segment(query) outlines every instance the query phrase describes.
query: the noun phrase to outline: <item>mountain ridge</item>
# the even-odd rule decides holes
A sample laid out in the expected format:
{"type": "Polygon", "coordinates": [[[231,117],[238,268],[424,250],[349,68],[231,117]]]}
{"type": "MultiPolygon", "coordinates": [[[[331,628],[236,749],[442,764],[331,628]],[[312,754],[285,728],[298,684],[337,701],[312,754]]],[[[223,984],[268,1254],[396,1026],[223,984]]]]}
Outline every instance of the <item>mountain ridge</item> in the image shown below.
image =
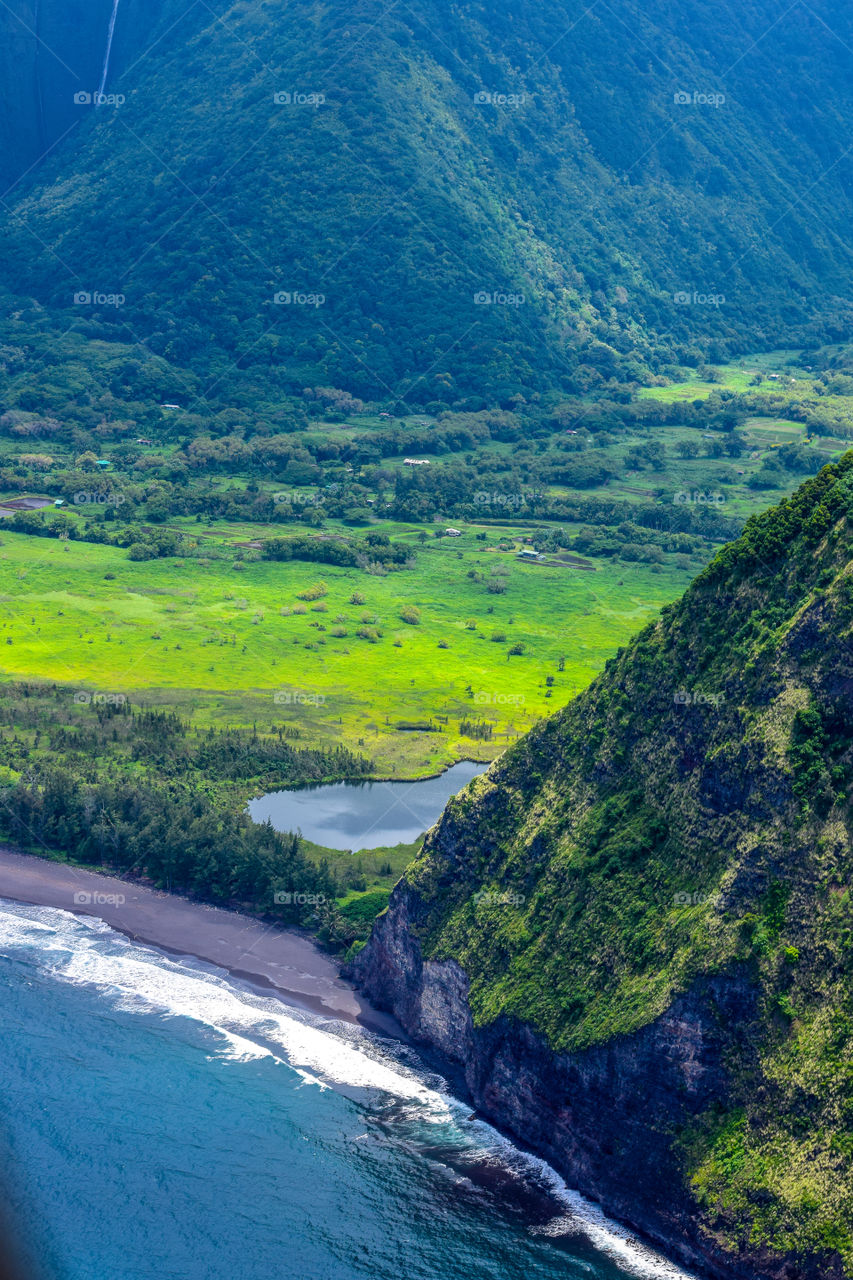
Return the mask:
{"type": "Polygon", "coordinates": [[[851,162],[846,141],[848,17],[796,6],[793,18],[763,0],[740,12],[747,45],[707,5],[685,1],[674,15],[663,4],[641,11],[624,0],[615,11],[550,0],[544,7],[517,3],[500,16],[477,4],[386,11],[367,0],[356,7],[307,5],[284,15],[271,4],[220,5],[214,19],[168,23],[174,9],[162,4],[153,41],[133,0],[121,0],[110,91],[127,98],[119,107],[78,107],[78,124],[14,191],[0,233],[10,290],[48,306],[60,323],[116,326],[210,385],[238,370],[247,395],[274,397],[329,383],[374,400],[447,403],[473,397],[502,402],[557,386],[582,392],[648,379],[651,371],[764,346],[833,340],[848,332],[853,260],[846,240],[851,162]],[[74,308],[75,293],[123,294],[122,310],[74,308]],[[275,305],[281,293],[325,298],[320,306],[275,305]],[[795,153],[779,131],[801,128],[795,153]]]}
{"type": "Polygon", "coordinates": [[[461,1064],[477,1107],[547,1156],[571,1182],[686,1261],[715,1275],[800,1280],[853,1275],[853,1201],[847,1166],[853,1143],[853,987],[849,842],[853,744],[849,730],[853,674],[851,551],[853,455],[848,454],[778,506],[749,521],[742,537],[722,550],[682,599],[619,654],[586,692],[534,730],[450,805],[352,966],[363,991],[394,1013],[409,1032],[461,1064]]]}

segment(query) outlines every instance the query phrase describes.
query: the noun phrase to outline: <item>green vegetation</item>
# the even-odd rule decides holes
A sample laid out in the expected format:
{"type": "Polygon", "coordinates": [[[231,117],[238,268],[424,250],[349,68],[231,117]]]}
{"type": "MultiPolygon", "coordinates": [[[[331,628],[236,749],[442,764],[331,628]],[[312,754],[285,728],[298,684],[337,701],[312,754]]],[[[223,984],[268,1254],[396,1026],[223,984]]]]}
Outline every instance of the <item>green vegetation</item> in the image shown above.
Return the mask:
{"type": "MultiPolygon", "coordinates": [[[[768,484],[784,491],[843,445],[847,384],[833,382],[844,353],[827,351],[823,366],[808,374],[784,352],[776,362],[797,372],[797,385],[741,404],[741,365],[712,370],[689,403],[650,396],[627,402],[559,400],[537,406],[392,419],[335,395],[292,403],[287,428],[254,426],[232,412],[204,422],[90,388],[73,396],[61,363],[51,384],[32,390],[33,357],[4,373],[10,406],[0,417],[4,517],[0,532],[0,674],[6,681],[39,680],[52,702],[50,747],[23,737],[33,763],[78,771],[107,752],[111,805],[126,806],[126,789],[148,784],[138,747],[122,747],[123,728],[156,713],[177,726],[154,783],[181,784],[180,803],[195,797],[213,821],[237,822],[251,794],[289,784],[358,775],[417,777],[466,757],[490,760],[592,681],[610,654],[675,596],[724,540],[765,503],[768,484]],[[135,710],[109,748],[91,736],[91,721],[105,705],[135,710]],[[804,394],[812,417],[824,414],[826,436],[794,421],[804,394]],[[226,769],[221,743],[256,743],[226,769]],[[55,759],[57,724],[68,756],[55,759]]],[[[301,915],[332,947],[345,948],[366,938],[369,912],[405,870],[406,854],[352,858],[301,843],[297,851],[327,886],[328,907],[301,915]],[[361,914],[343,913],[347,893],[366,894],[361,914]]],[[[150,878],[268,913],[271,878],[251,901],[222,865],[205,885],[194,858],[166,870],[140,846],[115,869],[141,862],[150,878]]],[[[38,838],[60,856],[73,856],[79,838],[94,859],[108,855],[73,818],[60,830],[51,818],[38,838]]],[[[20,749],[7,741],[0,760],[14,786],[8,800],[18,817],[29,811],[20,749]]],[[[606,879],[624,850],[594,846],[606,879]]],[[[822,805],[835,776],[815,779],[812,804],[822,805]]],[[[589,1026],[609,1024],[609,1006],[590,1008],[589,1026]]],[[[114,353],[104,345],[95,368],[113,371],[114,353]]],[[[72,810],[91,803],[88,793],[75,794],[72,810]]]]}
{"type": "Polygon", "coordinates": [[[109,81],[123,103],[79,114],[55,65],[99,67],[103,35],[93,8],[71,36],[54,0],[19,32],[0,96],[12,125],[40,106],[4,153],[0,343],[0,828],[19,843],[312,928],[329,946],[356,954],[413,852],[402,890],[424,902],[423,948],[466,967],[479,1026],[506,1015],[529,1023],[557,1049],[580,1052],[641,1030],[706,977],[740,982],[757,1003],[762,1036],[734,1065],[731,1097],[676,1137],[704,1231],[724,1248],[825,1257],[852,1276],[853,1032],[849,866],[851,547],[853,401],[851,334],[850,15],[826,0],[776,13],[764,0],[739,5],[624,3],[607,18],[585,4],[354,6],[339,0],[275,14],[250,0],[218,12],[165,0],[153,18],[123,13],[109,81]],[[496,769],[450,807],[467,838],[465,874],[448,876],[442,828],[424,846],[348,856],[249,824],[244,802],[257,789],[364,776],[418,777],[466,756],[495,759],[496,769]],[[70,62],[41,52],[68,39],[70,62]]]}
{"type": "Polygon", "coordinates": [[[7,686],[0,715],[3,773],[0,783],[0,831],[34,852],[147,879],[160,887],[182,891],[203,900],[233,904],[288,923],[317,923],[318,905],[332,900],[337,884],[323,862],[306,858],[295,835],[277,835],[269,826],[253,824],[243,810],[222,802],[248,779],[268,785],[272,779],[299,782],[364,777],[373,764],[338,747],[328,753],[296,746],[285,729],[263,738],[254,733],[211,729],[197,733],[175,715],[161,711],[138,711],[115,694],[84,703],[67,687],[7,686]]]}
{"type": "Polygon", "coordinates": [[[246,790],[361,779],[375,772],[375,763],[338,745],[326,750],[302,745],[298,729],[281,724],[260,735],[256,730],[198,728],[170,711],[135,707],[123,694],[86,695],[62,685],[7,684],[0,713],[0,834],[34,853],[108,871],[282,922],[307,926],[334,950],[366,937],[373,919],[387,904],[391,889],[420,847],[420,841],[352,856],[252,823],[245,811],[246,790]]]}
{"type": "MultiPolygon", "coordinates": [[[[208,422],[205,435],[180,415],[86,396],[63,400],[60,416],[18,407],[0,415],[5,448],[0,475],[8,504],[43,494],[46,510],[8,509],[0,531],[0,669],[8,678],[40,677],[171,709],[201,725],[268,728],[282,719],[316,746],[368,751],[382,774],[423,774],[472,752],[490,759],[540,718],[589,683],[608,655],[682,588],[719,545],[767,502],[767,484],[784,491],[843,447],[841,438],[806,436],[815,427],[780,425],[778,414],[800,412],[789,387],[743,407],[738,400],[739,364],[718,370],[693,401],[576,402],[388,421],[371,411],[347,412],[332,400],[323,419],[303,417],[284,432],[252,430],[237,414],[208,422]],[[406,467],[409,455],[430,465],[406,467]]],[[[828,351],[823,372],[798,371],[797,390],[842,433],[846,384],[829,390],[842,354],[828,351]]],[[[8,395],[23,398],[23,377],[11,369],[8,395]]]]}
{"type": "MultiPolygon", "coordinates": [[[[181,727],[169,740],[184,745],[159,772],[233,819],[254,791],[360,772],[407,778],[433,772],[464,756],[489,760],[590,682],[612,652],[686,585],[689,578],[767,497],[753,482],[776,456],[783,462],[774,484],[788,489],[842,440],[806,444],[805,427],[781,426],[778,414],[798,412],[787,391],[758,404],[737,405],[738,365],[720,370],[692,402],[564,403],[516,412],[444,413],[433,422],[382,419],[376,411],[345,412],[331,401],[323,419],[304,416],[285,433],[252,432],[238,419],[208,424],[209,435],[188,434],[186,421],[150,407],[130,421],[117,416],[118,402],[64,399],[59,418],[35,407],[0,414],[6,511],[0,534],[0,672],[6,681],[41,680],[55,702],[47,721],[61,726],[73,769],[103,754],[87,725],[104,706],[125,706],[181,727]],[[220,742],[255,741],[254,757],[227,771],[210,749],[189,749],[215,731],[220,742]],[[156,433],[156,443],[130,436],[141,428],[156,433]],[[44,496],[42,510],[25,509],[32,494],[44,496]],[[430,461],[428,466],[405,466],[410,455],[430,461]]],[[[339,854],[301,849],[315,867],[332,867],[336,895],[390,888],[406,866],[402,856],[353,867],[339,854]]],[[[828,353],[826,371],[802,376],[840,433],[844,385],[827,391],[840,355],[828,353]]],[[[120,743],[129,718],[107,753],[114,786],[139,784],[140,757],[120,743]]],[[[329,943],[343,947],[364,937],[364,920],[337,915],[321,926],[329,943]]],[[[22,759],[7,742],[0,762],[17,782],[22,759]]],[[[48,827],[55,850],[73,854],[73,844],[48,827]]],[[[43,766],[57,764],[36,742],[26,744],[43,766]]],[[[813,804],[823,804],[828,782],[818,776],[813,804]]],[[[197,893],[192,870],[185,867],[179,882],[197,893]]],[[[217,895],[228,895],[227,877],[217,874],[217,895]]],[[[7,389],[20,399],[13,371],[7,389]]],[[[14,805],[30,803],[18,788],[14,805]]]]}
{"type": "MultiPolygon", "coordinates": [[[[57,133],[20,166],[0,223],[8,311],[49,337],[48,385],[86,384],[85,344],[115,349],[112,395],[177,403],[197,416],[247,411],[263,426],[290,417],[286,399],[308,388],[334,388],[389,409],[481,408],[550,393],[619,392],[676,368],[718,364],[748,349],[796,342],[813,348],[848,331],[852,279],[846,121],[853,110],[844,56],[853,40],[848,15],[818,0],[800,26],[760,0],[743,5],[736,25],[713,6],[621,3],[612,24],[591,19],[584,6],[544,0],[502,13],[476,5],[451,10],[431,0],[414,13],[369,7],[358,15],[342,0],[275,19],[256,2],[226,6],[221,14],[165,0],[152,23],[127,13],[109,87],[126,101],[103,112],[74,107],[58,66],[33,56],[35,84],[16,67],[4,90],[11,119],[38,100],[57,133]],[[821,222],[816,226],[810,200],[790,197],[821,189],[821,222]],[[832,100],[835,109],[816,125],[811,103],[832,100]],[[749,56],[764,41],[772,27],[772,57],[749,56]],[[802,84],[802,95],[780,94],[779,84],[802,84]],[[135,347],[131,358],[119,358],[118,343],[135,347]]],[[[63,42],[70,38],[51,1],[40,16],[63,42]]]]}
{"type": "Polygon", "coordinates": [[[299,730],[305,740],[329,747],[341,742],[373,756],[381,772],[403,776],[429,772],[476,750],[484,739],[466,736],[473,721],[487,719],[492,728],[486,759],[589,681],[611,651],[686,581],[687,573],[673,564],[664,575],[639,567],[623,580],[624,567],[604,562],[596,575],[561,565],[516,565],[512,551],[499,557],[483,552],[473,536],[465,536],[461,553],[445,539],[417,552],[417,567],[409,573],[366,577],[357,570],[324,566],[326,594],[313,604],[299,601],[314,585],[310,566],[245,559],[236,573],[230,556],[173,557],[138,563],[122,549],[3,532],[0,550],[0,666],[6,677],[56,679],[86,695],[122,695],[134,702],[173,709],[198,724],[257,726],[264,732],[281,723],[299,730]],[[470,572],[488,574],[497,558],[507,562],[508,591],[497,604],[470,572]],[[401,724],[432,722],[430,736],[401,734],[401,724]],[[490,629],[500,622],[506,630],[504,643],[489,643],[490,629]],[[419,625],[407,624],[399,615],[410,607],[419,609],[419,625]],[[508,652],[523,637],[524,657],[508,663],[508,652]],[[363,582],[360,605],[350,604],[354,585],[363,582]],[[476,628],[465,626],[474,613],[476,628]]]}
{"type": "Polygon", "coordinates": [[[577,1052],[644,1029],[713,975],[756,1011],[752,1022],[732,1028],[723,1052],[730,1083],[724,1100],[679,1135],[686,1189],[694,1196],[702,1229],[726,1249],[825,1259],[827,1274],[853,1275],[853,1198],[848,1173],[853,1140],[853,919],[849,889],[853,744],[848,652],[853,625],[853,453],[848,453],[774,508],[749,520],[740,539],[723,548],[682,598],[614,658],[586,692],[536,728],[454,801],[392,899],[407,898],[426,958],[457,960],[471,979],[470,1004],[478,1026],[509,1016],[535,1027],[555,1050],[577,1052]]]}

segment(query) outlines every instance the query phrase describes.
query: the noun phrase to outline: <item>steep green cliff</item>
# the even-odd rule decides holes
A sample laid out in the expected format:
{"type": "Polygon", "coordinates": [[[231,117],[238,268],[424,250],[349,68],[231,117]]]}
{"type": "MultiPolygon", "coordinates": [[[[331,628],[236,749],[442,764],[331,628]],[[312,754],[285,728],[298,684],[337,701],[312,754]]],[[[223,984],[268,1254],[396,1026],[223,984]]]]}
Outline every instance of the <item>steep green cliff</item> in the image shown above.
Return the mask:
{"type": "Polygon", "coordinates": [[[4,201],[14,197],[20,182],[32,177],[57,145],[65,156],[72,154],[80,127],[94,123],[95,112],[93,99],[101,87],[108,46],[110,54],[104,91],[108,93],[127,66],[144,63],[167,35],[173,52],[193,29],[189,10],[177,0],[159,0],[153,5],[141,0],[118,0],[109,38],[115,0],[14,0],[0,7],[0,195],[4,201]]]}
{"type": "Polygon", "coordinates": [[[449,806],[355,964],[365,988],[396,1011],[413,1032],[467,1063],[471,1091],[488,1113],[540,1147],[580,1185],[693,1262],[723,1276],[853,1276],[853,904],[851,900],[850,803],[853,757],[853,453],[749,524],[742,537],[722,550],[681,599],[612,661],[588,690],[515,747],[449,806]],[[667,1175],[636,1179],[633,1202],[620,1183],[650,1150],[667,1175]],[[511,1097],[507,1057],[518,1085],[511,1097]],[[598,1114],[587,1140],[580,1131],[598,1114]]]}

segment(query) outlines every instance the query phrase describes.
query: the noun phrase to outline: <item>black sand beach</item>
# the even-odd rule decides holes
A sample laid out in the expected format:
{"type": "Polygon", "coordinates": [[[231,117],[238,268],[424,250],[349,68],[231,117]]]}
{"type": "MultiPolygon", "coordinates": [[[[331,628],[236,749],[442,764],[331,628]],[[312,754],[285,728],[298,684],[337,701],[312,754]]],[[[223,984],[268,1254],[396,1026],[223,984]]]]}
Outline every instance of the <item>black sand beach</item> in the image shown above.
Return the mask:
{"type": "Polygon", "coordinates": [[[120,879],[17,852],[7,846],[0,846],[0,898],[34,905],[47,906],[97,918],[136,941],[149,944],[175,955],[186,955],[220,966],[236,977],[272,991],[284,1001],[331,1017],[360,1024],[379,1033],[406,1038],[394,1019],[374,1009],[340,977],[335,962],[306,937],[275,924],[270,925],[240,913],[199,903],[120,879]]]}

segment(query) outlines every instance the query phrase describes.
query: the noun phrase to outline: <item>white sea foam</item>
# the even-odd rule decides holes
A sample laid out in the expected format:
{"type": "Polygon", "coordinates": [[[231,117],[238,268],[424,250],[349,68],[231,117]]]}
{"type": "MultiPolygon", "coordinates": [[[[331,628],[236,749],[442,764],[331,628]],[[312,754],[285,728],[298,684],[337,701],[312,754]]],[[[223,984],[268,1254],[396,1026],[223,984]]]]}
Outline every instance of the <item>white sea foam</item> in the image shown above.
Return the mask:
{"type": "MultiPolygon", "coordinates": [[[[445,1092],[444,1081],[402,1063],[378,1039],[362,1029],[284,1008],[278,1000],[254,994],[233,983],[226,975],[196,963],[176,961],[155,950],[131,942],[100,921],[54,909],[0,902],[0,952],[36,951],[39,964],[57,980],[97,988],[116,1008],[132,1013],[150,1013],[187,1018],[214,1031],[222,1042],[216,1056],[236,1063],[269,1057],[287,1064],[307,1084],[379,1091],[403,1103],[401,1119],[451,1126],[464,1141],[469,1158],[495,1161],[521,1179],[533,1180],[548,1191],[560,1209],[549,1223],[531,1229],[538,1234],[553,1237],[581,1233],[625,1271],[643,1280],[691,1280],[688,1273],[649,1248],[574,1191],[543,1160],[522,1152],[484,1121],[464,1122],[470,1110],[445,1092]]],[[[412,1055],[400,1049],[399,1058],[412,1055]]]]}
{"type": "Polygon", "coordinates": [[[192,1019],[219,1033],[228,1043],[228,1056],[278,1057],[299,1071],[304,1080],[381,1091],[425,1104],[429,1109],[447,1115],[447,1101],[424,1085],[416,1074],[397,1064],[366,1031],[322,1021],[286,1008],[279,1000],[246,992],[209,968],[176,961],[152,949],[132,943],[103,924],[53,908],[5,907],[0,913],[0,948],[6,951],[36,945],[55,979],[97,987],[116,1007],[129,1012],[155,1012],[192,1019]]]}
{"type": "Polygon", "coordinates": [[[649,1280],[691,1280],[690,1273],[656,1252],[624,1228],[607,1218],[600,1208],[569,1188],[549,1165],[535,1157],[527,1156],[544,1178],[550,1181],[555,1195],[564,1207],[565,1213],[541,1227],[533,1229],[536,1234],[555,1237],[582,1233],[601,1251],[633,1275],[649,1280]]]}
{"type": "Polygon", "coordinates": [[[568,1187],[560,1175],[540,1157],[522,1151],[489,1124],[479,1120],[465,1127],[475,1140],[484,1160],[495,1160],[503,1168],[544,1189],[561,1208],[548,1223],[530,1228],[532,1234],[554,1238],[580,1234],[590,1240],[598,1250],[612,1259],[623,1270],[643,1280],[694,1280],[692,1274],[664,1257],[620,1225],[607,1217],[599,1207],[568,1187]]]}

